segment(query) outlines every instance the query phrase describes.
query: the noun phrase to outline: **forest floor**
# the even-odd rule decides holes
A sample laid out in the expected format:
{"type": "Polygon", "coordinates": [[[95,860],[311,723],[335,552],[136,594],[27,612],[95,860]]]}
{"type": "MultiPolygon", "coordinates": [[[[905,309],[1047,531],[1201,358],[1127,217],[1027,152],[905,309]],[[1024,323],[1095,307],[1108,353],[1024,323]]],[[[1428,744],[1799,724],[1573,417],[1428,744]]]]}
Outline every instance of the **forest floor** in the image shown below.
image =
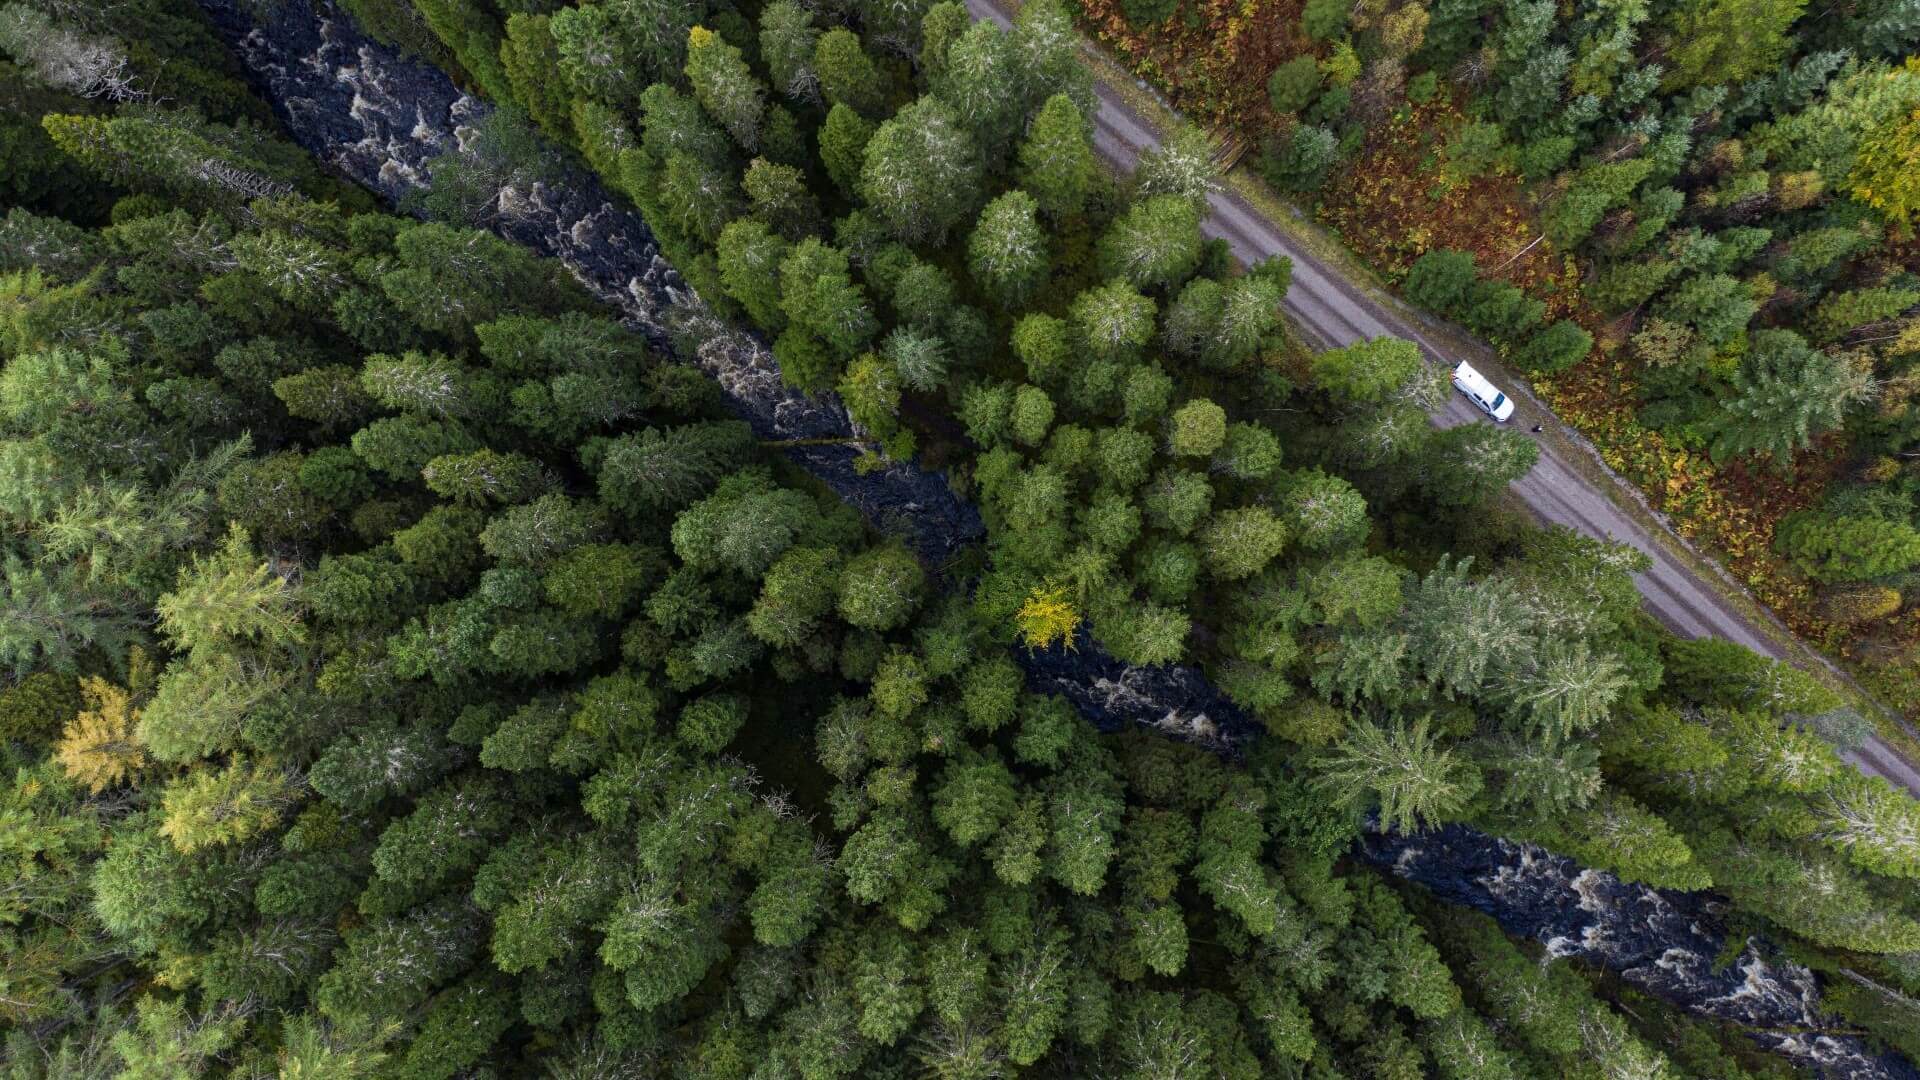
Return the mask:
{"type": "MultiPolygon", "coordinates": [[[[1432,357],[1468,358],[1524,406],[1515,423],[1541,423],[1542,463],[1515,487],[1516,498],[1542,519],[1638,546],[1655,561],[1640,583],[1650,611],[1684,636],[1720,636],[1787,660],[1821,677],[1875,720],[1883,740],[1863,748],[1855,763],[1920,794],[1920,735],[1883,700],[1920,701],[1920,695],[1871,693],[1858,676],[1889,689],[1870,667],[1837,664],[1820,648],[1835,649],[1830,629],[1808,619],[1807,593],[1770,549],[1773,521],[1815,499],[1826,478],[1807,460],[1796,479],[1714,464],[1635,424],[1619,379],[1601,353],[1554,380],[1524,380],[1481,341],[1398,300],[1380,271],[1392,272],[1395,260],[1306,215],[1242,167],[1227,175],[1206,227],[1211,235],[1226,235],[1242,258],[1286,253],[1296,265],[1288,312],[1310,337],[1330,346],[1387,332],[1419,341],[1432,357]]],[[[1089,43],[1085,51],[1102,99],[1095,144],[1121,167],[1184,119],[1171,102],[1109,54],[1089,43]]],[[[968,0],[974,16],[1005,21],[1016,0],[968,0]]],[[[1435,422],[1456,423],[1476,418],[1458,400],[1435,422]]],[[[1544,268],[1537,276],[1565,297],[1574,283],[1544,268]]],[[[1488,220],[1508,220],[1504,211],[1494,210],[1488,220]]]]}

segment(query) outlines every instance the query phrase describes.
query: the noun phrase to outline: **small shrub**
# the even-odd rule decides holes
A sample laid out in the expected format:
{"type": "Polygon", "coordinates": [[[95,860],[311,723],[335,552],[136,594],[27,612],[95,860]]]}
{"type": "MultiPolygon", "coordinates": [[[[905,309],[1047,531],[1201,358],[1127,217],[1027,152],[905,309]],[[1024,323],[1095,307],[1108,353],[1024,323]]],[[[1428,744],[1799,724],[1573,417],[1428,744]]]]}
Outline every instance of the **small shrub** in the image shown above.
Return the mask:
{"type": "Polygon", "coordinates": [[[1836,587],[1825,591],[1817,604],[1821,618],[1845,626],[1855,626],[1884,618],[1898,611],[1903,600],[1898,589],[1876,584],[1857,584],[1836,587]]]}
{"type": "Polygon", "coordinates": [[[1410,266],[1403,284],[1403,292],[1414,304],[1443,315],[1453,315],[1463,308],[1477,279],[1475,260],[1471,253],[1447,249],[1433,249],[1420,256],[1410,266]]]}
{"type": "Polygon", "coordinates": [[[1577,363],[1587,355],[1593,344],[1592,335],[1578,324],[1567,319],[1549,324],[1535,332],[1513,351],[1513,360],[1530,371],[1548,373],[1561,371],[1577,363]]]}
{"type": "Polygon", "coordinates": [[[1277,67],[1269,77],[1267,87],[1270,103],[1276,112],[1285,113],[1297,112],[1312,103],[1321,88],[1322,77],[1317,61],[1310,55],[1301,55],[1277,67]]]}
{"type": "Polygon", "coordinates": [[[1302,13],[1301,20],[1302,28],[1309,38],[1318,41],[1332,40],[1346,29],[1351,5],[1344,0],[1308,0],[1302,13]]]}
{"type": "Polygon", "coordinates": [[[1290,135],[1270,140],[1261,158],[1260,169],[1263,177],[1268,183],[1281,190],[1305,193],[1317,190],[1324,182],[1328,172],[1339,156],[1338,139],[1326,128],[1300,124],[1290,135]]]}
{"type": "Polygon", "coordinates": [[[1178,9],[1178,0],[1122,0],[1122,11],[1128,23],[1137,27],[1155,25],[1165,22],[1178,9]]]}

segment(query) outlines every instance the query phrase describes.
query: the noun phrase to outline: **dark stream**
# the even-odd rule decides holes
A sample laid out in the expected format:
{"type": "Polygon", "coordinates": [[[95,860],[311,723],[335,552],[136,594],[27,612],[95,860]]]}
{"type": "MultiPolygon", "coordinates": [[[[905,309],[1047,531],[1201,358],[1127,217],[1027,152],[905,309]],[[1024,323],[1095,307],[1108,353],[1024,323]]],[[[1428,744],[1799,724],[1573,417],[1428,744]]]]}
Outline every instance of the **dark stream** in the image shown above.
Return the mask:
{"type": "MultiPolygon", "coordinates": [[[[1727,936],[1714,897],[1633,886],[1548,852],[1456,826],[1421,836],[1369,835],[1359,854],[1449,900],[1488,912],[1511,932],[1543,942],[1552,955],[1585,959],[1694,1012],[1748,1026],[1757,1042],[1826,1077],[1920,1079],[1920,1072],[1899,1058],[1874,1055],[1855,1037],[1825,1034],[1813,974],[1753,940],[1724,970],[1712,966],[1727,936]]],[[[499,191],[489,225],[495,232],[561,262],[659,349],[712,375],[734,409],[765,440],[795,443],[782,451],[935,567],[985,535],[980,517],[939,475],[903,464],[865,475],[854,471],[856,429],[836,398],[804,396],[786,387],[764,341],[711,315],[664,259],[642,219],[582,168],[572,167],[558,179],[499,191]]],[[[444,153],[459,153],[490,106],[458,89],[442,71],[369,40],[326,0],[278,0],[256,15],[238,0],[200,0],[295,140],[338,173],[396,201],[427,183],[429,161],[444,153]]],[[[1018,654],[1035,686],[1064,694],[1103,731],[1137,725],[1219,749],[1230,749],[1259,730],[1194,668],[1127,666],[1082,637],[1076,649],[1018,654]]]]}

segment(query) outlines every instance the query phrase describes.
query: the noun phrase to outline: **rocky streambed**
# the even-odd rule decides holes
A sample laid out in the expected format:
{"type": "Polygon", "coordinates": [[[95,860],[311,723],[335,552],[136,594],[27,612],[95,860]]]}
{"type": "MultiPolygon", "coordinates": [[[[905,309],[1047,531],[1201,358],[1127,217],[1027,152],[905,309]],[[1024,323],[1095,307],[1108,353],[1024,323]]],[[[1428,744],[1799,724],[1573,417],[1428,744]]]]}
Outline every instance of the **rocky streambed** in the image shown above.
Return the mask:
{"type": "Polygon", "coordinates": [[[1680,893],[1632,884],[1536,847],[1456,825],[1415,836],[1369,832],[1358,851],[1365,860],[1427,888],[1444,900],[1492,914],[1510,933],[1540,941],[1550,956],[1577,958],[1606,968],[1631,983],[1698,1014],[1742,1026],[1756,1042],[1828,1077],[1916,1079],[1920,1073],[1901,1058],[1872,1054],[1858,1038],[1828,1032],[1833,1025],[1821,1016],[1817,982],[1808,968],[1782,958],[1760,940],[1746,939],[1731,964],[1722,960],[1728,941],[1721,902],[1709,893],[1680,893]]]}
{"type": "MultiPolygon", "coordinates": [[[[1858,1039],[1826,1032],[1813,974],[1749,940],[1734,965],[1715,967],[1727,935],[1711,895],[1671,893],[1629,884],[1539,849],[1455,826],[1420,836],[1370,835],[1361,856],[1456,903],[1493,914],[1510,932],[1540,940],[1554,956],[1583,958],[1694,1012],[1748,1026],[1758,1042],[1826,1076],[1920,1080],[1920,1073],[1902,1060],[1874,1056],[1858,1039]]],[[[858,433],[837,398],[804,396],[786,387],[763,340],[711,315],[663,257],[644,221],[583,168],[562,166],[548,179],[500,188],[487,215],[493,231],[561,262],[661,350],[703,370],[719,383],[734,411],[882,530],[898,535],[935,567],[985,536],[981,517],[938,475],[903,463],[875,473],[855,471],[858,433]]],[[[463,152],[491,106],[461,91],[442,71],[370,40],[327,0],[283,0],[260,6],[237,0],[200,1],[296,141],[340,174],[397,203],[429,182],[433,158],[463,152]]],[[[1228,751],[1259,730],[1194,668],[1128,666],[1082,636],[1074,648],[1019,654],[1034,687],[1063,694],[1104,731],[1135,725],[1228,751]]]]}

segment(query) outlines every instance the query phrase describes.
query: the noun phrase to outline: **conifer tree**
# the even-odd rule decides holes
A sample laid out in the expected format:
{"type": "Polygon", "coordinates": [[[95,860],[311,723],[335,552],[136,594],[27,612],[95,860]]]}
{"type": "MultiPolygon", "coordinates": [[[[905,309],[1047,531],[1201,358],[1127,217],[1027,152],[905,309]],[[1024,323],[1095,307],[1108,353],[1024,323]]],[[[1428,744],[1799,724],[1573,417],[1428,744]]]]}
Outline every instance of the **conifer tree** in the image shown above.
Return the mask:
{"type": "Polygon", "coordinates": [[[1762,331],[1753,334],[1748,354],[1734,377],[1735,395],[1723,404],[1729,418],[1719,424],[1713,444],[1714,455],[1720,458],[1760,450],[1769,451],[1777,462],[1784,462],[1794,450],[1804,448],[1819,431],[1839,426],[1847,408],[1870,398],[1875,389],[1869,376],[1843,359],[1813,350],[1791,331],[1762,331]]]}
{"type": "Polygon", "coordinates": [[[95,676],[81,681],[80,690],[86,706],[68,721],[53,753],[67,776],[96,794],[135,779],[148,765],[147,753],[135,734],[138,714],[127,691],[95,676]]]}
{"type": "Polygon", "coordinates": [[[969,268],[974,278],[1000,306],[1013,311],[1022,307],[1044,281],[1048,268],[1047,244],[1037,217],[1038,203],[1025,193],[1016,189],[991,201],[982,212],[968,242],[969,268]]]}
{"type": "Polygon", "coordinates": [[[1031,194],[1043,211],[1056,217],[1076,214],[1082,209],[1099,173],[1085,116],[1067,95],[1057,94],[1048,98],[1033,118],[1018,154],[1022,188],[1031,194]]]}
{"type": "Polygon", "coordinates": [[[866,145],[858,182],[863,195],[898,237],[909,242],[938,242],[972,210],[981,170],[978,145],[951,107],[934,98],[921,98],[880,125],[866,145]]]}
{"type": "Polygon", "coordinates": [[[1320,760],[1316,785],[1349,805],[1376,802],[1384,826],[1411,833],[1460,811],[1479,789],[1479,778],[1469,763],[1456,759],[1451,751],[1436,745],[1426,718],[1389,728],[1367,720],[1352,726],[1347,737],[1320,760]]]}
{"type": "Polygon", "coordinates": [[[744,150],[753,151],[760,146],[760,129],[766,103],[763,88],[748,68],[739,50],[706,28],[697,26],[689,31],[685,72],[702,107],[744,150]]]}

